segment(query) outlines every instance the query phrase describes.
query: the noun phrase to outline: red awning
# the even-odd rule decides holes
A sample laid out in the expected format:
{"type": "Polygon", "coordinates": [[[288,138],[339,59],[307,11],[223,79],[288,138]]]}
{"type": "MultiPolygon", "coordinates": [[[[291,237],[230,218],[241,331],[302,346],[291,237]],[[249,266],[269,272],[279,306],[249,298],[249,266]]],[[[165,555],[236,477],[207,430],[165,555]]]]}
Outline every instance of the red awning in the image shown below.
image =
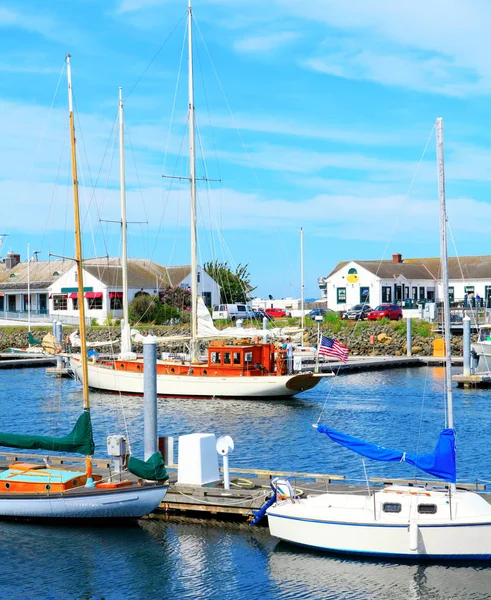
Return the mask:
{"type": "Polygon", "coordinates": [[[86,292],[85,294],[85,298],[92,299],[97,298],[101,298],[103,297],[103,293],[101,292],[86,292]]]}
{"type": "Polygon", "coordinates": [[[123,292],[109,292],[109,298],[117,298],[122,299],[123,297],[123,292]]]}
{"type": "Polygon", "coordinates": [[[78,298],[78,294],[77,292],[74,292],[70,293],[68,297],[71,299],[75,299],[78,298]]]}

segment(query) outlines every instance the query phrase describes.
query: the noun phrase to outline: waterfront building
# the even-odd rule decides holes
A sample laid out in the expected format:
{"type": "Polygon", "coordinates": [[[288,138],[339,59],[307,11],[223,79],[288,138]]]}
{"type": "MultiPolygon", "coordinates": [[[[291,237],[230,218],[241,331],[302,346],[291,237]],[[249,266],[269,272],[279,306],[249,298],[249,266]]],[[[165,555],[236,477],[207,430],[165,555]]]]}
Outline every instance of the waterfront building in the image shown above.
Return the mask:
{"type": "MultiPolygon", "coordinates": [[[[76,323],[78,319],[78,286],[76,265],[72,260],[40,261],[20,262],[20,255],[9,253],[5,261],[0,264],[0,319],[27,319],[29,300],[32,320],[58,320],[65,323],[76,323]]],[[[118,319],[122,317],[122,305],[123,297],[121,261],[118,257],[107,259],[91,259],[84,261],[84,299],[87,317],[91,322],[94,318],[101,324],[110,316],[118,319]]],[[[167,286],[190,288],[191,266],[163,266],[145,259],[129,259],[128,261],[128,298],[130,302],[138,294],[156,295],[167,286]]],[[[202,296],[206,305],[210,307],[219,301],[220,287],[202,268],[198,266],[198,295],[202,296]]]]}
{"type": "MultiPolygon", "coordinates": [[[[442,299],[442,288],[440,280],[440,258],[417,258],[403,259],[402,254],[392,254],[392,260],[366,261],[349,261],[341,262],[326,276],[318,279],[322,296],[326,299],[328,308],[337,311],[343,311],[356,304],[365,302],[373,307],[383,303],[400,303],[409,307],[418,304],[437,302],[442,299]]],[[[449,257],[449,290],[450,300],[453,305],[477,304],[491,308],[491,256],[467,256],[463,257],[449,257]]]]}

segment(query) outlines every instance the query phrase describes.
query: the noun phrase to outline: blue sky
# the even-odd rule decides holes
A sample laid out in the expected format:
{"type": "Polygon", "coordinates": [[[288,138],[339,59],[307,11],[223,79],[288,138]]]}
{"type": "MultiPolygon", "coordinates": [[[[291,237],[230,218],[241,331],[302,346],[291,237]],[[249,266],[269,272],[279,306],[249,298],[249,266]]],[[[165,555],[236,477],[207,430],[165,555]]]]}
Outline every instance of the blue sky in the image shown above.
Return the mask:
{"type": "MultiPolygon", "coordinates": [[[[198,185],[199,261],[226,260],[232,265],[247,263],[259,295],[300,296],[300,227],[304,228],[306,297],[318,296],[317,277],[327,274],[339,260],[389,258],[394,251],[410,257],[439,255],[437,191],[434,136],[428,141],[436,116],[444,117],[448,209],[455,245],[450,255],[491,254],[488,242],[491,225],[491,63],[488,39],[491,28],[491,4],[482,0],[397,3],[390,0],[315,0],[195,0],[195,101],[198,126],[198,176],[221,181],[198,185]]],[[[87,257],[120,253],[118,225],[100,223],[98,219],[119,219],[118,153],[114,127],[119,85],[123,86],[125,100],[128,219],[138,222],[129,226],[129,254],[167,264],[189,264],[189,194],[185,181],[162,179],[162,173],[186,176],[188,169],[186,126],[187,112],[186,53],[179,71],[185,28],[186,0],[53,0],[47,3],[25,0],[21,3],[5,1],[0,5],[0,233],[8,233],[2,254],[10,248],[25,257],[28,242],[46,260],[49,254],[73,255],[66,84],[64,56],[71,53],[84,221],[84,252],[87,257]]]]}

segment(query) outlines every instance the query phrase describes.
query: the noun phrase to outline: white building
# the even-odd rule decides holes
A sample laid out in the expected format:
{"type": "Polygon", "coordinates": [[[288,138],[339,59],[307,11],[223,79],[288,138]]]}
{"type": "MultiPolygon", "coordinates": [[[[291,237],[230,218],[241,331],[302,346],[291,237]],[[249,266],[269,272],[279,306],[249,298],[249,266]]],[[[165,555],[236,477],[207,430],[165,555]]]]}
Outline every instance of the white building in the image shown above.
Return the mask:
{"type": "MultiPolygon", "coordinates": [[[[30,308],[33,318],[43,315],[50,320],[59,320],[66,323],[76,323],[78,319],[78,308],[79,304],[78,291],[77,268],[73,261],[29,262],[30,296],[30,308]]],[[[93,259],[84,261],[84,300],[88,320],[95,319],[102,323],[110,315],[114,318],[122,318],[122,303],[123,297],[121,260],[117,259],[93,259]]],[[[154,295],[168,286],[190,288],[191,266],[178,266],[166,267],[145,259],[128,259],[128,298],[130,302],[139,293],[154,295]]],[[[27,277],[28,263],[19,263],[20,255],[13,255],[15,260],[6,259],[5,263],[0,264],[0,318],[12,318],[28,311],[27,277]]],[[[198,295],[202,296],[207,306],[219,302],[220,287],[202,268],[198,266],[198,295]]]]}
{"type": "MultiPolygon", "coordinates": [[[[442,299],[442,287],[440,281],[440,258],[430,258],[403,259],[401,254],[393,254],[392,260],[372,261],[352,261],[339,263],[327,277],[319,279],[319,286],[329,308],[336,311],[342,311],[356,304],[365,302],[374,307],[383,302],[416,301],[436,302],[442,299]]],[[[491,308],[491,256],[470,256],[466,257],[449,257],[449,288],[450,302],[456,304],[462,302],[480,300],[486,307],[491,308]]]]}

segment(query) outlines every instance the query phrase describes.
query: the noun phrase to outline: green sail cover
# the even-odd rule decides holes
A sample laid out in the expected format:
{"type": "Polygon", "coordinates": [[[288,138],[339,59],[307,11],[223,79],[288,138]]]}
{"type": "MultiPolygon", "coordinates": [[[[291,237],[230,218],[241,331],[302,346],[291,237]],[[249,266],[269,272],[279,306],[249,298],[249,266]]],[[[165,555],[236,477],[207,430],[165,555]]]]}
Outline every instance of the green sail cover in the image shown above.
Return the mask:
{"type": "Polygon", "coordinates": [[[128,466],[128,470],[135,475],[144,479],[160,481],[166,481],[169,477],[166,470],[164,461],[160,452],[155,452],[147,461],[143,461],[132,456],[129,459],[128,466]]]}
{"type": "Polygon", "coordinates": [[[42,345],[42,341],[35,338],[31,333],[32,332],[28,332],[28,343],[31,345],[42,345]]]}
{"type": "Polygon", "coordinates": [[[65,436],[60,438],[48,436],[0,433],[0,446],[15,448],[30,449],[42,449],[52,451],[80,453],[80,454],[92,456],[95,450],[90,413],[88,410],[84,410],[78,419],[71,433],[65,436]]]}

